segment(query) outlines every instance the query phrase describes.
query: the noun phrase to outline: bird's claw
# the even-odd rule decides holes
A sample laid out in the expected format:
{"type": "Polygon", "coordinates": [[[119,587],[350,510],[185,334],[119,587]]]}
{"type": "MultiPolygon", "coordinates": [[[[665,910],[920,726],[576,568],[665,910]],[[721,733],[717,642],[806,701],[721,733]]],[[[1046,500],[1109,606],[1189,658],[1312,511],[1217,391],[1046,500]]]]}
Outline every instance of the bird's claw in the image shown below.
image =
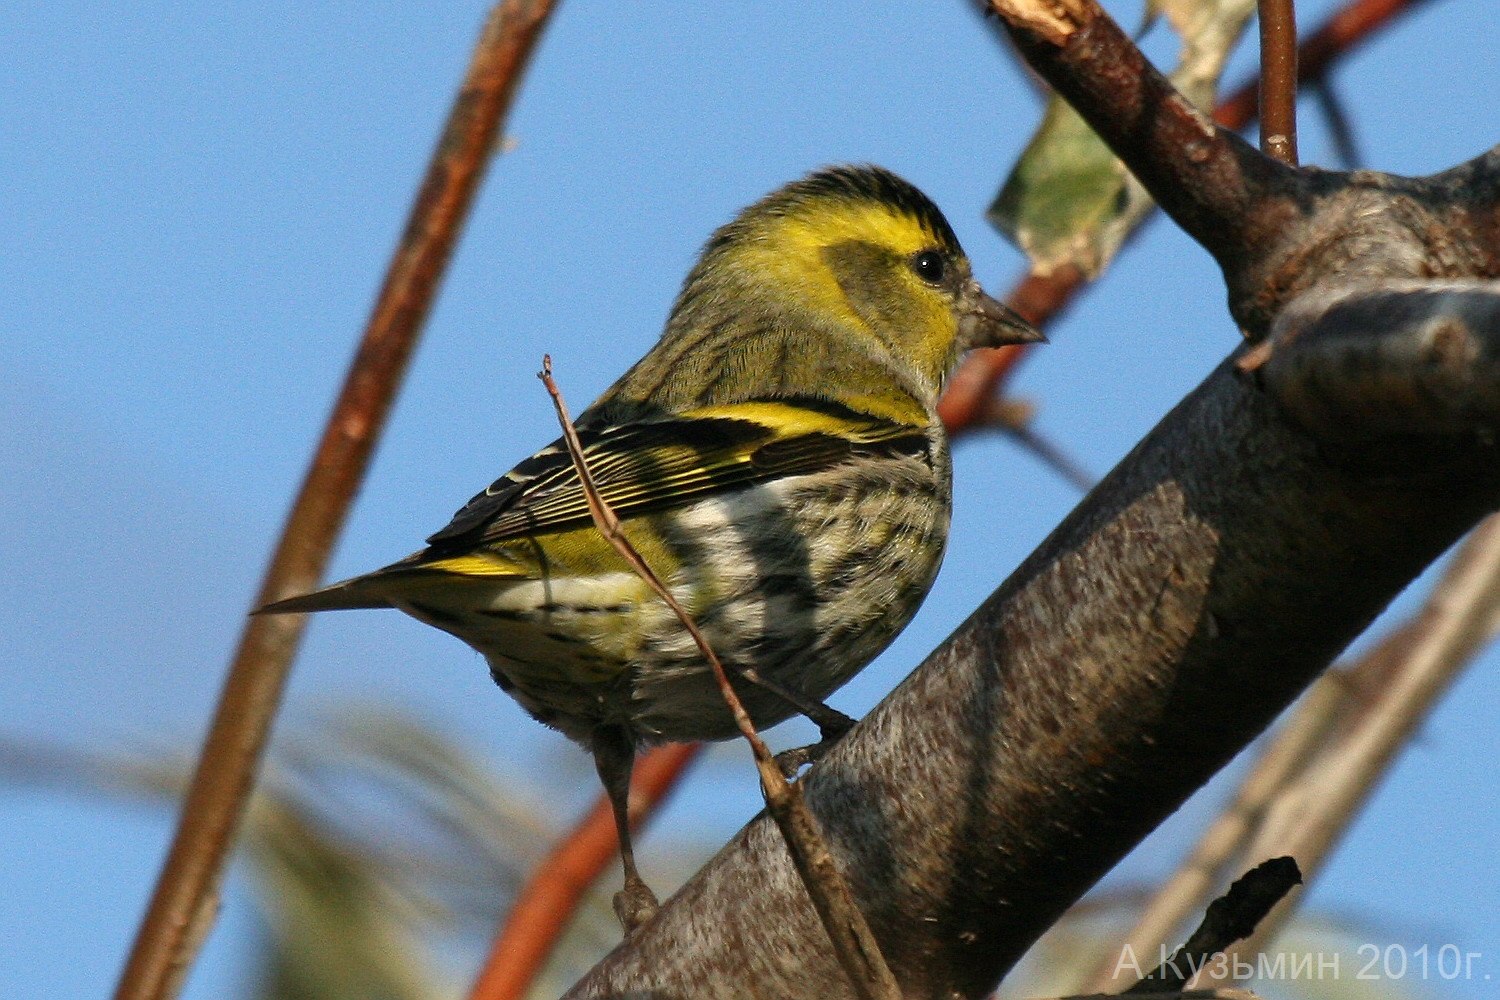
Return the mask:
{"type": "Polygon", "coordinates": [[[789,780],[793,779],[802,768],[817,762],[838,742],[853,724],[852,718],[847,726],[822,728],[822,739],[816,743],[787,750],[775,755],[774,760],[784,776],[789,780]]]}
{"type": "Polygon", "coordinates": [[[628,934],[654,917],[659,908],[657,897],[643,881],[627,879],[624,888],[613,897],[613,906],[617,917],[626,933],[628,934]]]}

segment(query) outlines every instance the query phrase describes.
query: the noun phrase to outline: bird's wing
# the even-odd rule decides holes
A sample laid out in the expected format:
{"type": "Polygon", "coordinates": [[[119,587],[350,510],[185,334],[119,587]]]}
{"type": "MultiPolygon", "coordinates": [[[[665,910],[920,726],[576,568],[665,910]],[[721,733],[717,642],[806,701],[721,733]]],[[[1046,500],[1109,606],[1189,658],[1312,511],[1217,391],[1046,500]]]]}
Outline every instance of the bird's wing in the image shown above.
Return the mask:
{"type": "MultiPolygon", "coordinates": [[[[823,470],[860,456],[925,456],[930,443],[923,427],[876,417],[821,400],[778,400],[719,405],[648,420],[580,429],[582,450],[601,498],[621,518],[685,504],[715,493],[823,470]]],[[[561,439],[516,466],[457,512],[451,523],[428,539],[435,552],[580,527],[590,522],[585,490],[561,439]]]]}

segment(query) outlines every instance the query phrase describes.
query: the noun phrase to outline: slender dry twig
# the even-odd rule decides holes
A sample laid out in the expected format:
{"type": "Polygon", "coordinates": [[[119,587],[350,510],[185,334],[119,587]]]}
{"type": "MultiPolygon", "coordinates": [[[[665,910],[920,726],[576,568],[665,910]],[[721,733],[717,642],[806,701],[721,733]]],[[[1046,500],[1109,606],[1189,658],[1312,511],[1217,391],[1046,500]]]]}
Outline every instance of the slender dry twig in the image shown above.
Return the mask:
{"type": "Polygon", "coordinates": [[[1261,75],[1260,86],[1260,141],[1262,152],[1292,166],[1298,163],[1296,128],[1297,52],[1294,0],[1258,0],[1261,75]]]}
{"type": "Polygon", "coordinates": [[[800,786],[789,781],[757,731],[733,688],[725,668],[685,607],[681,604],[630,543],[617,516],[600,495],[560,391],[552,377],[550,356],[544,356],[540,377],[552,399],[569,454],[578,473],[595,527],[648,586],[670,607],[709,664],[725,702],[744,739],[752,749],[768,809],[783,834],[787,846],[856,995],[867,1000],[900,1000],[901,992],[864,917],[859,910],[801,794],[800,786]]]}
{"type": "Polygon", "coordinates": [[[1169,957],[1124,993],[1130,995],[1179,990],[1215,956],[1252,934],[1274,905],[1303,880],[1294,859],[1283,856],[1263,862],[1234,883],[1226,894],[1209,904],[1202,922],[1185,943],[1169,957]]]}
{"type": "MultiPolygon", "coordinates": [[[[316,586],[381,430],[440,279],[529,56],[552,5],[550,0],[507,0],[488,19],[350,369],[256,598],[255,606],[316,586]]],[[[223,867],[242,819],[305,620],[303,616],[258,616],[247,621],[183,806],[178,829],[117,989],[116,1000],[156,1000],[176,994],[214,918],[223,867]]]]}
{"type": "MultiPolygon", "coordinates": [[[[618,856],[618,836],[609,799],[601,797],[578,826],[554,847],[521,888],[470,994],[472,1000],[515,1000],[525,995],[596,876],[618,856]]],[[[639,829],[675,787],[683,774],[703,750],[704,743],[666,745],[640,757],[632,775],[630,819],[632,829],[639,829]]]]}

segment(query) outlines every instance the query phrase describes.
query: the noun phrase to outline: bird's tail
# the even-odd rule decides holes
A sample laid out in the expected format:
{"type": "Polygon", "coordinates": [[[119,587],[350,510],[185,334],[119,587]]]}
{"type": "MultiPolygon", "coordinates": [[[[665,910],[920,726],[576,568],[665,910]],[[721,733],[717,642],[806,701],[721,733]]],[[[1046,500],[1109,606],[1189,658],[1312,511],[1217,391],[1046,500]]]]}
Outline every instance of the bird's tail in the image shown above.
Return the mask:
{"type": "Polygon", "coordinates": [[[386,608],[393,607],[383,587],[373,584],[373,579],[380,574],[370,574],[340,582],[312,592],[275,601],[256,609],[252,614],[276,614],[310,612],[333,610],[386,608]]]}
{"type": "Polygon", "coordinates": [[[446,603],[442,598],[455,584],[470,585],[475,581],[502,583],[528,577],[526,568],[497,554],[477,554],[441,555],[427,549],[376,571],[336,583],[312,592],[272,602],[256,610],[252,614],[277,614],[336,610],[405,607],[406,598],[426,600],[436,597],[438,606],[446,603]]]}
{"type": "Polygon", "coordinates": [[[407,611],[407,597],[427,603],[433,600],[441,607],[448,602],[442,598],[456,583],[467,585],[475,580],[503,583],[531,576],[526,568],[497,553],[445,555],[426,548],[380,570],[327,586],[319,591],[275,601],[254,611],[251,615],[290,615],[301,612],[338,612],[366,607],[399,607],[407,611]]]}

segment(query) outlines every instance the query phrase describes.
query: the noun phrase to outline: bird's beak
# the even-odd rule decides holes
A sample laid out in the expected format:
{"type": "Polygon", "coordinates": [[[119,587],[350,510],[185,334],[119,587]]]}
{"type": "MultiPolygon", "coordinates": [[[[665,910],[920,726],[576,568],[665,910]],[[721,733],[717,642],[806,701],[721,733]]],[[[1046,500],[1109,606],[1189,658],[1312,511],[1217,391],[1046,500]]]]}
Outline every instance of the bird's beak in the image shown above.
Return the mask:
{"type": "Polygon", "coordinates": [[[1011,308],[986,293],[972,280],[959,317],[959,338],[965,349],[1046,342],[1046,337],[1011,308]]]}

